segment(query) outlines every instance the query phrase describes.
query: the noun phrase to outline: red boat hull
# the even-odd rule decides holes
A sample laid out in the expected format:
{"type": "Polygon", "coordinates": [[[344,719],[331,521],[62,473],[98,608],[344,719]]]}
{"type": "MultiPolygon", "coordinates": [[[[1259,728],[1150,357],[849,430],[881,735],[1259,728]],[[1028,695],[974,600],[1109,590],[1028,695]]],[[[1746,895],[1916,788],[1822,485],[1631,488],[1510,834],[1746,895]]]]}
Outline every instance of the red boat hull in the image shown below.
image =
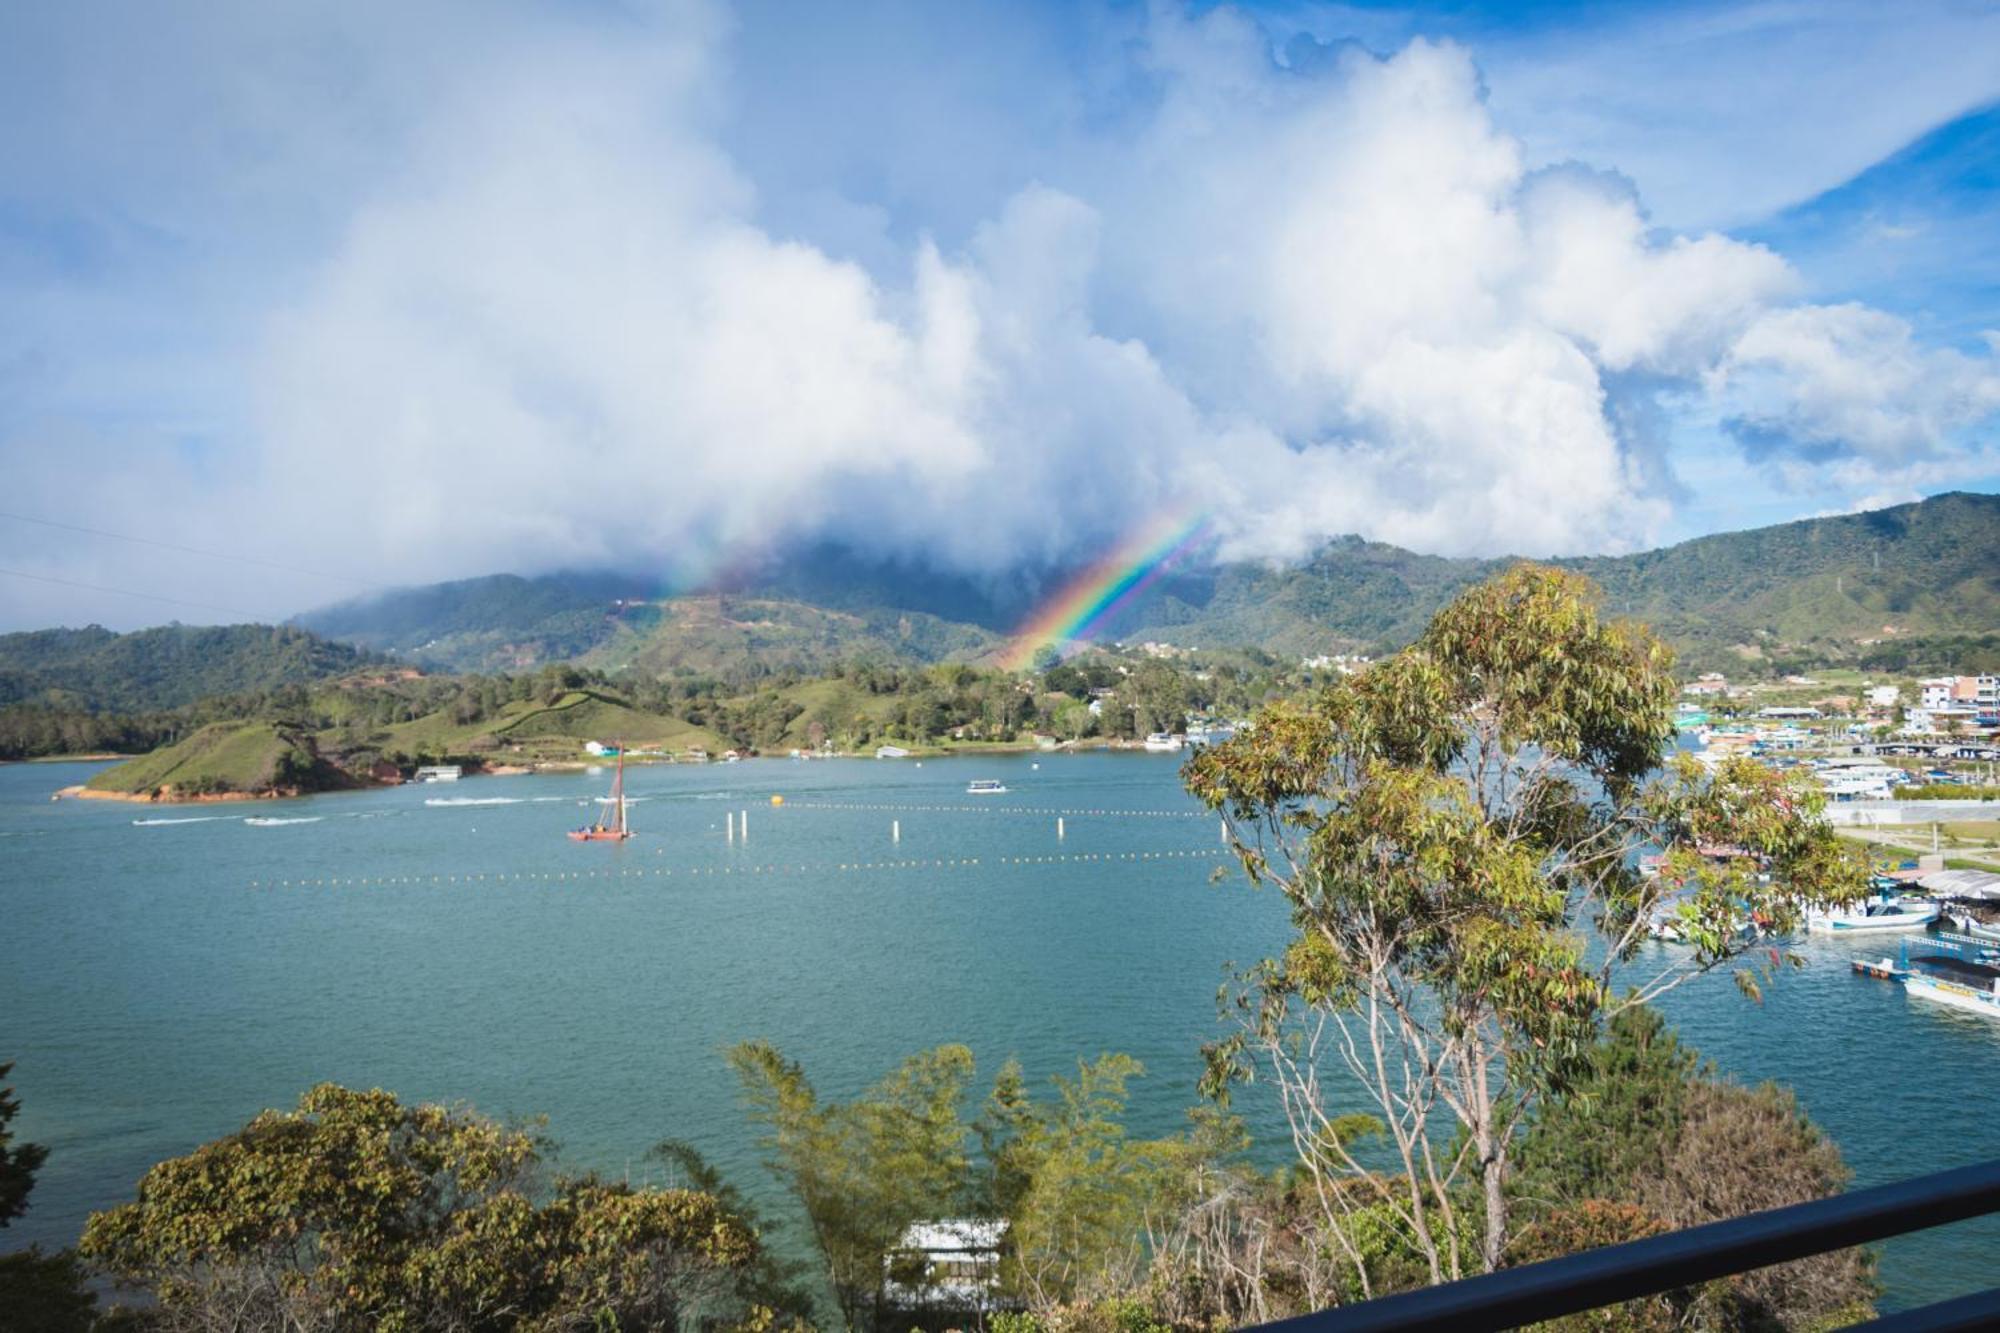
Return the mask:
{"type": "Polygon", "coordinates": [[[634,836],[629,832],[608,828],[601,829],[591,828],[587,829],[571,830],[568,834],[569,839],[581,842],[594,841],[622,841],[634,836]]]}

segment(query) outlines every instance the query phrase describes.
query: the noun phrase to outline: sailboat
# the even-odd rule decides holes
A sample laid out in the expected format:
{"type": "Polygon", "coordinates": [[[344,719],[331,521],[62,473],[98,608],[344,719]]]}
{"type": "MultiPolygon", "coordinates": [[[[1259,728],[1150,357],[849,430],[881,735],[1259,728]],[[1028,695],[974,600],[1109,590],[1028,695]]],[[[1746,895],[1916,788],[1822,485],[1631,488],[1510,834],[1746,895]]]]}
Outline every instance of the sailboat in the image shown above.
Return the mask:
{"type": "Polygon", "coordinates": [[[633,836],[627,821],[627,803],[623,789],[624,747],[621,742],[618,747],[618,762],[610,797],[594,823],[585,827],[569,831],[568,838],[579,842],[598,841],[622,842],[633,836]]]}

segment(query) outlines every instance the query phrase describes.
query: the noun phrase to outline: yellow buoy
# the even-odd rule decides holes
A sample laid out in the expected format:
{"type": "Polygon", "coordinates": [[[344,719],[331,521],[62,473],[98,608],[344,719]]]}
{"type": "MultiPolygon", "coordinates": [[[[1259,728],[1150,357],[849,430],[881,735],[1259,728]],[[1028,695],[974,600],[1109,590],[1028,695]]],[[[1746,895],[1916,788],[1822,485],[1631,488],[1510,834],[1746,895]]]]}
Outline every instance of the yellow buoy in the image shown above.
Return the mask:
{"type": "Polygon", "coordinates": [[[784,796],[775,794],[770,797],[770,804],[773,806],[782,806],[784,803],[784,796]]]}

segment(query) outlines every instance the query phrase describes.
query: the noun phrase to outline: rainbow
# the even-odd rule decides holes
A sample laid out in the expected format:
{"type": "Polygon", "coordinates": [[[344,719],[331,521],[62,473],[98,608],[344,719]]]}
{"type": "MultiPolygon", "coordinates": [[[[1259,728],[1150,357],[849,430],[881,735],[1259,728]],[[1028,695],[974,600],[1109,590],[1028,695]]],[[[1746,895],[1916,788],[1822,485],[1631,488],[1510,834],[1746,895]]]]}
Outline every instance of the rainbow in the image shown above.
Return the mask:
{"type": "Polygon", "coordinates": [[[1045,603],[1019,628],[1011,645],[1000,660],[1004,670],[1017,671],[1029,668],[1040,648],[1091,637],[1109,617],[1127,605],[1206,535],[1206,516],[1198,513],[1191,518],[1169,513],[1147,524],[1073,579],[1045,603]]]}

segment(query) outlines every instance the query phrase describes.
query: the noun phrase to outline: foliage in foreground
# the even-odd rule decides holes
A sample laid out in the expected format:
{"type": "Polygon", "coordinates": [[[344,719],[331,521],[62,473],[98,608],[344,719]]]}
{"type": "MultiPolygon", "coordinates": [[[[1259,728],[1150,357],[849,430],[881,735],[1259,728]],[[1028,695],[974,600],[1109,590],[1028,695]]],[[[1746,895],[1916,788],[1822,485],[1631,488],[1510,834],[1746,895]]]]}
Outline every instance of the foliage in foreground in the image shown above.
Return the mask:
{"type": "Polygon", "coordinates": [[[1805,902],[1850,900],[1862,890],[1866,865],[1820,819],[1820,794],[1744,759],[1708,772],[1691,761],[1671,762],[1672,654],[1642,626],[1600,620],[1587,579],[1523,564],[1445,606],[1412,648],[1296,703],[1264,709],[1249,733],[1197,753],[1186,769],[1189,788],[1224,817],[1249,881],[1276,886],[1291,903],[1295,935],[1287,950],[1241,977],[1235,1034],[1211,1047],[1210,1091],[1226,1097],[1230,1082],[1261,1076],[1275,1085],[1326,1223],[1365,1295],[1376,1288],[1370,1255],[1345,1239],[1378,1210],[1415,1246],[1432,1283],[1502,1264],[1510,1232],[1512,1147],[1538,1097],[1561,1094],[1584,1069],[1601,1025],[1620,1010],[1745,951],[1752,926],[1783,933],[1799,926],[1805,902]],[[1692,950],[1626,997],[1613,994],[1613,971],[1636,958],[1652,916],[1672,913],[1692,950]],[[1352,1083],[1364,1089],[1394,1166],[1383,1172],[1351,1149],[1327,1090],[1352,1083]],[[1663,848],[1667,870],[1655,879],[1638,873],[1638,852],[1663,848]]]}
{"type": "MultiPolygon", "coordinates": [[[[1031,1097],[1013,1061],[1003,1066],[977,1115],[968,1120],[971,1054],[957,1045],[919,1053],[849,1102],[820,1099],[800,1067],[763,1042],[732,1053],[777,1176],[801,1206],[837,1301],[824,1322],[872,1332],[969,1324],[977,1310],[939,1284],[919,1255],[898,1253],[898,1239],[913,1222],[966,1217],[999,1225],[986,1300],[996,1333],[1158,1333],[1226,1328],[1281,1319],[1429,1283],[1427,1254],[1407,1225],[1364,1184],[1349,1184],[1355,1205],[1329,1222],[1310,1172],[1297,1165],[1264,1170],[1250,1160],[1240,1124],[1202,1109],[1185,1132],[1151,1140],[1125,1130],[1126,1086],[1139,1067],[1126,1056],[1106,1055],[1053,1082],[1053,1097],[1031,1097]],[[1354,1271],[1352,1255],[1367,1264],[1366,1284],[1354,1271]]],[[[1849,1176],[1837,1150],[1782,1090],[1725,1083],[1671,1035],[1651,1008],[1621,1012],[1563,1096],[1544,1099],[1517,1146],[1505,1264],[1519,1265],[1836,1193],[1849,1176]]],[[[1557,1327],[1651,1333],[1697,1329],[1749,1333],[1832,1327],[1866,1317],[1874,1291],[1870,1256],[1847,1250],[1561,1321],[1557,1327]]],[[[1352,1150],[1382,1146],[1379,1128],[1360,1115],[1340,1125],[1352,1150]]],[[[1462,1183],[1454,1205],[1476,1214],[1482,1203],[1476,1182],[1462,1183]]]]}
{"type": "Polygon", "coordinates": [[[137,1201],[90,1217],[80,1249],[84,1256],[158,1301],[148,1325],[168,1331],[265,1328],[307,1331],[656,1329],[770,1323],[775,1313],[753,1305],[763,1260],[759,1237],[712,1194],[700,1190],[636,1188],[589,1178],[544,1180],[536,1138],[469,1112],[405,1103],[384,1091],[359,1092],[326,1083],[307,1092],[294,1112],[263,1112],[237,1133],[152,1168],[140,1183],[137,1201]]]}
{"type": "MultiPolygon", "coordinates": [[[[51,1254],[34,1247],[0,1256],[0,1333],[83,1333],[95,1326],[96,1302],[87,1285],[87,1276],[74,1254],[67,1251],[51,1254]]],[[[0,1230],[25,1213],[38,1170],[47,1159],[47,1149],[38,1144],[14,1142],[10,1124],[19,1111],[19,1103],[5,1082],[13,1067],[12,1062],[0,1062],[0,1230]]]]}
{"type": "MultiPolygon", "coordinates": [[[[1526,1262],[1830,1196],[1844,1188],[1851,1176],[1836,1145],[1804,1115],[1790,1092],[1770,1083],[1748,1088],[1722,1079],[1674,1036],[1656,1011],[1640,1006],[1620,1013],[1567,1095],[1546,1103],[1520,1142],[1515,1187],[1518,1210],[1531,1221],[1510,1247],[1509,1262],[1526,1262]]],[[[1849,1249],[1722,1279],[1701,1290],[1621,1307],[1634,1326],[1770,1329],[1840,1327],[1866,1318],[1876,1290],[1869,1251],[1849,1249]]]]}

